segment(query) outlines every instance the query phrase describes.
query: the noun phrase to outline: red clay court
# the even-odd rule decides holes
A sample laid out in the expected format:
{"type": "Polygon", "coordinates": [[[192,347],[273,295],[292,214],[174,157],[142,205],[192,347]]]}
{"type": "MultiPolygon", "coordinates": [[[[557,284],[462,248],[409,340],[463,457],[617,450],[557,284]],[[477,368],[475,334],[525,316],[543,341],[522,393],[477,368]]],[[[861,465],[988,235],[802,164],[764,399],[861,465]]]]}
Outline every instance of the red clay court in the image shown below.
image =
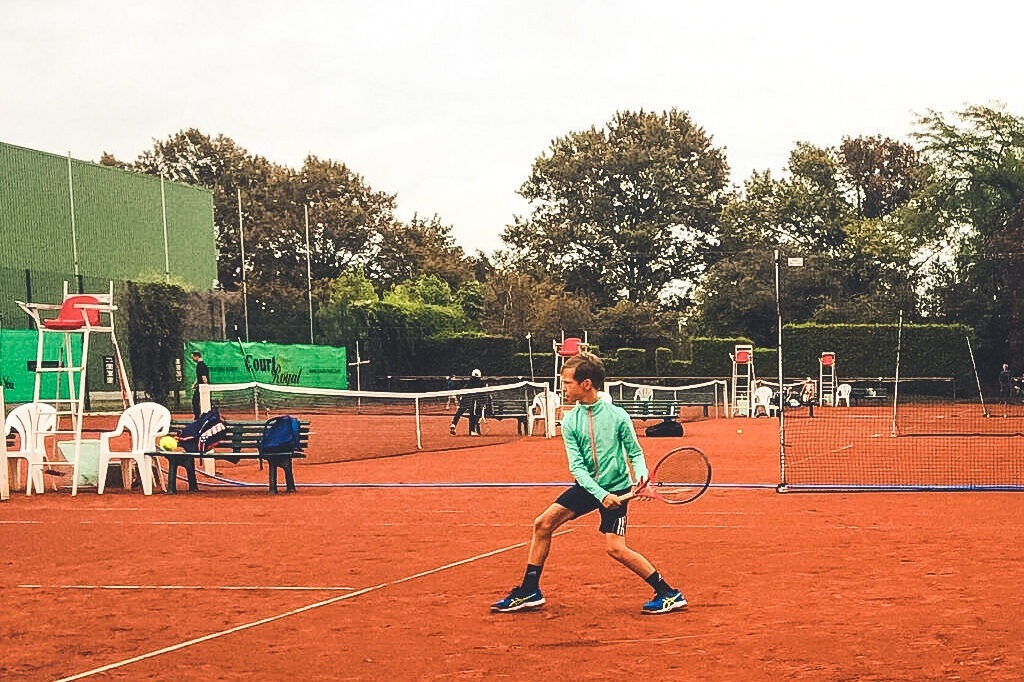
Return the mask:
{"type": "MultiPolygon", "coordinates": [[[[4,680],[104,679],[583,680],[640,676],[657,680],[1018,680],[1024,677],[1024,561],[1019,492],[778,494],[778,438],[776,421],[711,419],[688,424],[684,439],[642,439],[650,461],[680,443],[703,448],[715,465],[715,487],[692,506],[633,503],[630,540],[688,595],[689,610],[656,617],[640,615],[650,588],[603,554],[594,516],[574,522],[557,538],[541,584],[549,603],[537,613],[491,614],[487,607],[521,579],[532,520],[556,495],[568,476],[560,439],[522,438],[512,442],[373,460],[318,464],[315,456],[296,465],[298,494],[269,496],[264,488],[207,488],[197,494],[143,496],[140,492],[15,494],[0,506],[1,565],[0,668],[4,680]]],[[[257,481],[264,475],[252,462],[221,468],[228,477],[257,481]]]]}

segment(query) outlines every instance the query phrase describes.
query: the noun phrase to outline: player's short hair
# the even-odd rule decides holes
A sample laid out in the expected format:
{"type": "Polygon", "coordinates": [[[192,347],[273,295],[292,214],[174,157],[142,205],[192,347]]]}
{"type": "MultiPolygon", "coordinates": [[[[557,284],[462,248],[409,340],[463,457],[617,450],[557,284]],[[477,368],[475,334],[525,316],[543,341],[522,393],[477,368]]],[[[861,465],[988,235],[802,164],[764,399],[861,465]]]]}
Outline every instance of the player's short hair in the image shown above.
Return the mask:
{"type": "Polygon", "coordinates": [[[575,381],[580,382],[587,379],[590,379],[594,387],[599,390],[603,389],[606,375],[605,368],[601,359],[597,356],[589,352],[584,351],[567,359],[563,365],[563,371],[568,368],[573,369],[573,377],[575,381]]]}
{"type": "Polygon", "coordinates": [[[194,357],[202,357],[202,353],[197,350],[195,350],[191,352],[191,356],[194,357]]]}

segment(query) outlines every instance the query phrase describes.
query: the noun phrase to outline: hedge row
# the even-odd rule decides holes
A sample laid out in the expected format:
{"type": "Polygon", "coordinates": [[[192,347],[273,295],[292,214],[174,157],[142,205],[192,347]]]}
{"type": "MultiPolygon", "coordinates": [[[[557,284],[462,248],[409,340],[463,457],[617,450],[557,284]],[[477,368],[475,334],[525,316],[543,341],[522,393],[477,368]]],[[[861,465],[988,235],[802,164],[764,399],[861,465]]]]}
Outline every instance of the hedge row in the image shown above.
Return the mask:
{"type": "MultiPolygon", "coordinates": [[[[959,382],[973,382],[973,368],[967,345],[971,330],[963,325],[903,325],[902,338],[898,343],[899,329],[897,325],[802,324],[785,326],[783,330],[784,372],[786,376],[819,376],[819,360],[823,351],[836,353],[836,371],[838,377],[894,377],[896,372],[897,345],[900,346],[900,376],[922,376],[953,377],[959,382]]],[[[689,369],[692,376],[729,376],[731,372],[731,354],[737,344],[751,344],[748,338],[696,338],[691,341],[693,359],[689,369]]],[[[778,372],[776,348],[754,348],[755,371],[760,376],[775,376],[778,372]]]]}
{"type": "MultiPolygon", "coordinates": [[[[895,373],[898,328],[894,325],[835,325],[803,324],[784,327],[784,371],[787,377],[818,375],[821,352],[835,352],[838,377],[892,377],[895,373]]],[[[415,367],[415,375],[468,375],[472,369],[479,368],[487,375],[530,376],[530,354],[525,351],[523,339],[469,334],[424,339],[404,351],[411,354],[396,364],[415,367]]],[[[609,376],[637,377],[646,376],[725,377],[732,375],[731,356],[737,344],[751,345],[750,339],[701,337],[690,340],[691,359],[674,358],[671,349],[662,347],[650,351],[640,348],[619,348],[614,354],[602,353],[609,376]]],[[[973,381],[972,366],[965,341],[972,331],[964,325],[904,325],[902,333],[901,376],[951,376],[962,382],[973,381]]],[[[777,372],[777,350],[773,348],[754,348],[755,370],[760,377],[775,376],[777,372]]],[[[550,352],[533,352],[533,372],[536,377],[550,378],[554,369],[554,354],[550,352]]]]}

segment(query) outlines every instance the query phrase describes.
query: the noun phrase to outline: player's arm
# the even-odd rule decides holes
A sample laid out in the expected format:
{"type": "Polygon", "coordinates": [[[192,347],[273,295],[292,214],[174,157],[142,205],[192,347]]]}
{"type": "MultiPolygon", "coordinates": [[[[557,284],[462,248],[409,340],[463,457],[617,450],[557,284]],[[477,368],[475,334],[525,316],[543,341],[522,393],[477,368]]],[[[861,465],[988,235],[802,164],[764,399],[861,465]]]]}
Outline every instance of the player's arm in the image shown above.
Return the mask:
{"type": "Polygon", "coordinates": [[[647,467],[644,454],[637,437],[632,421],[628,416],[620,423],[619,436],[627,457],[632,468],[636,486],[641,487],[649,480],[649,471],[647,467]]]}
{"type": "Polygon", "coordinates": [[[563,424],[563,440],[565,445],[570,473],[577,483],[599,500],[603,502],[609,493],[600,486],[589,471],[587,465],[590,456],[590,452],[584,452],[584,448],[589,446],[589,441],[577,435],[576,431],[563,424]]]}

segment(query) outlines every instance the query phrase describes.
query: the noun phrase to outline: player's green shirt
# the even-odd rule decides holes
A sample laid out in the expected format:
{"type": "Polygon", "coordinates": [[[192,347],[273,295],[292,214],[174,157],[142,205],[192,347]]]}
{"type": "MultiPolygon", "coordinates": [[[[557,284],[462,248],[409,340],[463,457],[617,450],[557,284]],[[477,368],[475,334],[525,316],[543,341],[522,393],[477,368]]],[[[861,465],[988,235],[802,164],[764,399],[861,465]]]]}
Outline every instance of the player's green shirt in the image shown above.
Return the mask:
{"type": "Polygon", "coordinates": [[[591,405],[580,404],[563,415],[562,430],[570,472],[578,483],[600,501],[612,491],[623,491],[633,484],[627,464],[627,458],[637,478],[646,477],[648,473],[642,450],[639,444],[631,419],[624,409],[601,400],[591,405]]]}

